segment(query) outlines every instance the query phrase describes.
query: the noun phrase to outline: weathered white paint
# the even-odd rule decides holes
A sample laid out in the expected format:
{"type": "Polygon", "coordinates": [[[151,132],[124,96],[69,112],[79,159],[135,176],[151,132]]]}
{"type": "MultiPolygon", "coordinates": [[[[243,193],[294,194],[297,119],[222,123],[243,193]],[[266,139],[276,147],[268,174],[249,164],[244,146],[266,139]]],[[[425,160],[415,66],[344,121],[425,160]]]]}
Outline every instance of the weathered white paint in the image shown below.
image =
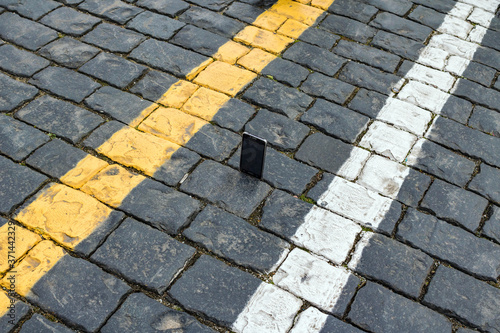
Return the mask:
{"type": "Polygon", "coordinates": [[[377,116],[377,119],[393,124],[396,127],[413,133],[421,136],[426,130],[431,118],[431,113],[413,104],[394,98],[389,98],[386,103],[377,116]]]}
{"type": "Polygon", "coordinates": [[[351,150],[349,158],[345,161],[337,173],[337,175],[346,179],[350,180],[354,180],[359,174],[365,163],[370,156],[370,152],[366,150],[354,146],[352,150],[351,150]]]}
{"type": "Polygon", "coordinates": [[[313,333],[320,332],[324,326],[328,317],[328,316],[317,309],[313,307],[309,307],[308,309],[299,314],[295,324],[290,332],[291,333],[313,333]]]}
{"type": "Polygon", "coordinates": [[[434,69],[418,64],[414,64],[410,71],[404,76],[408,79],[411,79],[434,86],[444,91],[448,91],[453,85],[455,81],[454,77],[448,73],[438,70],[434,69]]]}
{"type": "Polygon", "coordinates": [[[355,271],[361,259],[364,250],[367,246],[371,238],[373,237],[374,233],[370,232],[363,232],[362,236],[358,242],[349,262],[348,265],[349,268],[355,271]]]}

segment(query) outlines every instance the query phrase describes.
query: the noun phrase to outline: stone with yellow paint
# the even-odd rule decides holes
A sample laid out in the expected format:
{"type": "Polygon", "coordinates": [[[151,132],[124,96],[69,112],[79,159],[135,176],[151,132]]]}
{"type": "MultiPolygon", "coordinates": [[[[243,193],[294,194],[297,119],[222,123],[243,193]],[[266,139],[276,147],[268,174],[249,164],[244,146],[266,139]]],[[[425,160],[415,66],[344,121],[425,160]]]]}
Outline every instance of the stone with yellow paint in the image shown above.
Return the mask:
{"type": "Polygon", "coordinates": [[[209,66],[197,76],[194,82],[200,85],[205,86],[224,93],[234,97],[235,95],[258,76],[254,73],[220,61],[216,61],[209,66]]]}
{"type": "Polygon", "coordinates": [[[186,79],[189,80],[191,80],[202,71],[210,64],[214,61],[212,60],[214,59],[210,58],[206,60],[201,64],[193,69],[190,73],[186,75],[186,79]]]}
{"type": "MultiPolygon", "coordinates": [[[[48,240],[43,240],[36,245],[18,264],[15,268],[16,274],[16,278],[15,291],[22,296],[26,296],[30,290],[46,273],[50,271],[62,257],[66,255],[63,249],[52,242],[48,240]]],[[[7,274],[0,282],[1,285],[7,288],[10,285],[7,274]]]]}
{"type": "Polygon", "coordinates": [[[324,10],[328,10],[331,5],[333,4],[334,0],[312,0],[311,4],[312,6],[320,8],[324,10]]]}
{"type": "Polygon", "coordinates": [[[287,19],[288,18],[284,16],[279,14],[268,11],[266,11],[257,17],[257,19],[252,24],[256,26],[267,30],[273,31],[273,32],[277,30],[287,19]]]}
{"type": "Polygon", "coordinates": [[[231,64],[235,64],[237,60],[249,52],[250,48],[240,44],[232,41],[228,41],[228,42],[221,46],[218,50],[213,56],[214,59],[225,62],[231,64]]]}
{"type": "Polygon", "coordinates": [[[119,207],[122,202],[132,190],[146,178],[141,175],[135,174],[118,165],[111,165],[103,170],[95,176],[86,184],[82,187],[82,191],[92,195],[101,201],[106,203],[111,206],[115,207],[119,207]]]}
{"type": "Polygon", "coordinates": [[[280,28],[278,31],[278,33],[282,34],[289,37],[296,39],[305,31],[309,28],[309,26],[297,21],[292,19],[288,19],[280,28]]]}
{"type": "Polygon", "coordinates": [[[5,223],[0,229],[0,274],[4,273],[9,269],[13,267],[15,262],[33,247],[37,243],[42,240],[40,236],[22,227],[13,224],[5,223]]]}
{"type": "Polygon", "coordinates": [[[66,174],[61,177],[61,181],[65,184],[75,188],[79,188],[89,180],[97,173],[108,165],[106,162],[91,155],[87,155],[86,157],[79,161],[77,165],[73,169],[69,170],[66,174]]]}
{"type": "Polygon", "coordinates": [[[239,59],[237,63],[242,66],[246,68],[255,72],[259,73],[272,61],[277,57],[272,54],[256,48],[257,49],[252,49],[252,51],[240,59],[239,59]]]}
{"type": "MultiPolygon", "coordinates": [[[[11,328],[19,322],[26,314],[30,310],[29,306],[24,303],[13,298],[8,297],[7,294],[0,290],[0,332],[12,332],[11,328]]],[[[11,278],[12,276],[8,274],[7,278],[11,278]]],[[[6,286],[7,289],[10,289],[10,286],[6,286]]],[[[15,290],[15,282],[13,285],[15,290]]]]}
{"type": "Polygon", "coordinates": [[[94,250],[102,239],[106,236],[123,217],[122,213],[114,211],[87,194],[64,185],[54,183],[48,185],[33,199],[22,207],[14,218],[24,225],[54,240],[63,246],[80,253],[87,254],[94,250]]]}
{"type": "Polygon", "coordinates": [[[139,129],[150,133],[181,145],[185,145],[193,135],[205,125],[209,123],[208,122],[197,117],[193,116],[174,108],[159,108],[139,126],[139,129]]]}
{"type": "Polygon", "coordinates": [[[184,103],[190,98],[199,87],[199,86],[187,81],[180,80],[169,88],[157,102],[165,106],[170,107],[177,108],[181,108],[184,103]]]}
{"type": "Polygon", "coordinates": [[[187,102],[183,105],[182,110],[188,113],[209,121],[211,120],[217,112],[224,104],[230,100],[230,97],[224,94],[202,87],[195,92],[187,102]]]}
{"type": "Polygon", "coordinates": [[[274,33],[263,29],[252,26],[247,26],[240,32],[234,37],[234,40],[256,47],[261,48],[267,51],[277,54],[281,53],[286,47],[288,45],[293,42],[293,39],[280,35],[274,33]]]}
{"type": "MultiPolygon", "coordinates": [[[[278,0],[269,10],[276,13],[298,21],[303,23],[311,27],[319,17],[324,13],[324,10],[299,3],[295,1],[289,0],[278,0]]],[[[333,4],[333,0],[331,1],[333,4]]]]}

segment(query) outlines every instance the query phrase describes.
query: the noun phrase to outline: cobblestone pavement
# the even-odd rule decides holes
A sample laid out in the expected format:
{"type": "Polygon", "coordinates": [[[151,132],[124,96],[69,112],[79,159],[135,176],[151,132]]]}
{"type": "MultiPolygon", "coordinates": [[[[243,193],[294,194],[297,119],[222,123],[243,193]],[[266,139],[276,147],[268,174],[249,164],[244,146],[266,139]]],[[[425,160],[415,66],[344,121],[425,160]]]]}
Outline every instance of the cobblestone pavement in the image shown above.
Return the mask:
{"type": "Polygon", "coordinates": [[[500,332],[500,0],[88,0],[0,0],[0,285],[0,332],[9,332],[399,332],[500,332]],[[270,143],[262,182],[238,171],[241,136],[244,130],[265,138],[270,143]]]}

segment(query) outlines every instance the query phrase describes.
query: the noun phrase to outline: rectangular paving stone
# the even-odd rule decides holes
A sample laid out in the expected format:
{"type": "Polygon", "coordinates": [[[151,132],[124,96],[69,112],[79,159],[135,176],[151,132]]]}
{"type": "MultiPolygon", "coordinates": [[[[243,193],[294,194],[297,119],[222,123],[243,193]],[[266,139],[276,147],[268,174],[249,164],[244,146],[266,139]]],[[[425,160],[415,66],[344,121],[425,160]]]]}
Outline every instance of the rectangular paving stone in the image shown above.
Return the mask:
{"type": "Polygon", "coordinates": [[[412,6],[411,2],[407,0],[397,0],[393,1],[383,0],[361,0],[363,3],[371,5],[376,7],[382,10],[386,11],[402,16],[410,10],[412,6]]]}
{"type": "Polygon", "coordinates": [[[445,332],[449,333],[452,329],[452,324],[442,315],[425,307],[420,304],[405,298],[387,289],[372,282],[368,282],[365,286],[359,290],[353,303],[347,318],[352,322],[365,330],[387,332],[445,332]]]}
{"type": "Polygon", "coordinates": [[[317,46],[302,42],[298,42],[293,44],[283,55],[283,58],[297,63],[330,76],[333,76],[347,61],[347,60],[317,46]]]}
{"type": "Polygon", "coordinates": [[[35,87],[13,79],[8,76],[4,74],[0,73],[0,85],[3,87],[0,91],[0,112],[7,112],[11,111],[37,95],[38,91],[35,87]]]}
{"type": "Polygon", "coordinates": [[[424,214],[410,208],[398,228],[397,237],[429,254],[447,262],[468,272],[473,275],[486,279],[495,280],[500,273],[500,246],[488,240],[476,236],[458,227],[453,226],[430,215],[424,214]]]}
{"type": "Polygon", "coordinates": [[[420,251],[400,243],[392,239],[376,233],[366,232],[358,243],[349,263],[348,267],[363,276],[366,276],[376,281],[380,281],[392,288],[416,299],[419,295],[432,266],[433,262],[432,258],[420,251]]]}
{"type": "Polygon", "coordinates": [[[47,90],[56,95],[70,100],[79,103],[86,97],[92,93],[101,86],[101,85],[90,78],[86,76],[66,68],[51,66],[34,75],[28,82],[36,86],[41,89],[47,90]]]}
{"type": "Polygon", "coordinates": [[[254,104],[270,109],[293,119],[305,111],[306,108],[312,103],[313,99],[309,96],[295,89],[283,85],[266,78],[259,78],[251,87],[247,89],[243,95],[243,98],[254,104]]]}
{"type": "Polygon", "coordinates": [[[4,115],[0,115],[0,152],[1,152],[16,161],[20,161],[27,157],[30,153],[40,146],[49,141],[49,137],[40,131],[19,121],[4,115]]]}
{"type": "Polygon", "coordinates": [[[490,89],[468,80],[460,79],[457,83],[454,91],[454,95],[458,96],[463,97],[472,101],[486,106],[486,107],[500,111],[500,92],[493,89],[490,89]]]}
{"type": "Polygon", "coordinates": [[[500,156],[490,153],[494,151],[500,151],[500,143],[498,138],[467,127],[443,117],[436,117],[430,131],[424,137],[470,156],[480,158],[493,165],[500,166],[500,156]]]}
{"type": "Polygon", "coordinates": [[[428,291],[424,298],[423,302],[439,309],[469,324],[482,330],[495,332],[499,330],[500,326],[498,322],[500,307],[500,290],[481,281],[475,279],[465,274],[451,268],[440,266],[430,283],[428,291]]]}
{"type": "Polygon", "coordinates": [[[339,104],[343,104],[353,93],[356,87],[344,82],[337,79],[326,76],[316,72],[309,75],[306,81],[301,85],[300,89],[310,95],[324,98],[330,101],[335,102],[339,104]]]}
{"type": "Polygon", "coordinates": [[[367,127],[369,118],[360,114],[338,105],[321,99],[317,99],[316,103],[306,112],[300,118],[302,122],[312,125],[333,136],[352,143],[367,127]]]}
{"type": "Polygon", "coordinates": [[[495,50],[481,46],[480,45],[474,54],[474,58],[473,60],[483,64],[494,68],[498,70],[500,69],[500,61],[498,56],[499,52],[495,50]]]}
{"type": "Polygon", "coordinates": [[[146,67],[124,59],[124,58],[108,53],[101,53],[82,66],[79,71],[106,82],[116,87],[124,88],[144,73],[146,67]]]}
{"type": "Polygon", "coordinates": [[[190,2],[201,6],[212,10],[219,11],[224,8],[232,2],[234,1],[232,0],[190,0],[190,2]]]}
{"type": "Polygon", "coordinates": [[[370,22],[370,26],[380,29],[388,31],[421,42],[425,41],[432,31],[432,29],[414,22],[402,18],[396,15],[384,12],[377,15],[374,20],[370,22]]]}
{"type": "Polygon", "coordinates": [[[309,74],[309,71],[303,67],[293,62],[279,58],[274,58],[261,72],[261,74],[267,76],[269,79],[269,76],[278,81],[289,85],[293,87],[299,86],[301,82],[303,82],[309,74]]]}
{"type": "Polygon", "coordinates": [[[189,228],[183,231],[183,235],[187,238],[219,256],[244,267],[248,267],[255,270],[266,274],[275,270],[290,248],[288,243],[273,235],[262,231],[243,220],[218,208],[209,205],[199,214],[191,224],[189,228]]]}
{"type": "MultiPolygon", "coordinates": [[[[52,42],[41,49],[40,48],[39,54],[65,67],[72,68],[77,68],[79,67],[99,53],[99,49],[86,44],[67,36],[65,36],[52,42]]],[[[97,27],[103,26],[101,25],[97,27]]]]}
{"type": "Polygon", "coordinates": [[[11,299],[3,291],[0,295],[0,304],[2,307],[2,312],[0,315],[0,333],[6,333],[10,332],[13,327],[27,314],[31,307],[20,301],[16,300],[12,303],[14,314],[10,313],[11,309],[8,308],[11,306],[11,299]]]}
{"type": "Polygon", "coordinates": [[[374,36],[377,30],[365,24],[355,20],[342,16],[331,14],[324,19],[320,25],[321,29],[322,28],[333,33],[343,36],[361,43],[365,43],[374,36]]]}
{"type": "Polygon", "coordinates": [[[475,162],[466,158],[463,156],[430,141],[425,139],[420,139],[415,145],[406,160],[407,165],[412,166],[462,187],[470,180],[475,169],[475,162]]]}
{"type": "Polygon", "coordinates": [[[47,180],[47,177],[32,170],[27,167],[19,165],[3,157],[0,157],[0,212],[7,215],[14,206],[19,204],[40,187],[43,182],[47,180]]]}
{"type": "Polygon", "coordinates": [[[500,169],[494,168],[487,165],[483,163],[480,167],[480,172],[474,177],[472,181],[468,186],[468,188],[481,194],[493,202],[500,203],[500,169]]]}
{"type": "Polygon", "coordinates": [[[339,79],[350,84],[379,92],[383,94],[390,94],[392,88],[402,79],[394,74],[387,73],[366,65],[354,62],[350,62],[340,71],[339,79]]]}
{"type": "Polygon", "coordinates": [[[62,333],[70,333],[75,332],[60,323],[54,322],[47,319],[41,315],[36,312],[29,320],[25,322],[19,332],[25,333],[34,332],[42,332],[46,330],[49,330],[53,332],[62,333]]]}
{"type": "Polygon", "coordinates": [[[489,237],[496,240],[499,244],[500,242],[500,209],[497,205],[492,207],[492,212],[491,216],[486,222],[483,228],[483,234],[484,234],[489,237]]]}
{"type": "Polygon", "coordinates": [[[177,16],[184,11],[189,8],[190,8],[189,4],[184,1],[180,0],[174,0],[160,1],[152,0],[140,0],[136,2],[136,5],[147,8],[154,11],[173,17],[177,16]]]}
{"type": "Polygon", "coordinates": [[[176,241],[166,234],[134,220],[129,218],[122,223],[106,240],[103,245],[98,248],[91,258],[105,267],[132,282],[153,290],[160,294],[164,292],[167,287],[183,268],[196,251],[194,248],[176,241]]]}
{"type": "Polygon", "coordinates": [[[181,190],[206,199],[216,205],[244,218],[248,218],[250,215],[270,191],[270,186],[252,177],[235,170],[212,161],[207,160],[197,167],[189,177],[181,184],[181,190]]]}
{"type": "Polygon", "coordinates": [[[265,109],[261,109],[253,119],[245,125],[245,131],[267,140],[269,144],[285,150],[295,150],[297,147],[309,133],[310,129],[305,125],[301,123],[265,109]]]}
{"type": "Polygon", "coordinates": [[[55,1],[49,0],[43,0],[21,1],[17,1],[5,0],[0,4],[10,11],[14,11],[23,16],[36,21],[41,17],[56,8],[61,6],[61,4],[55,1]]]}
{"type": "Polygon", "coordinates": [[[144,10],[128,4],[119,0],[87,0],[81,4],[77,7],[95,15],[103,17],[118,23],[122,25],[144,10]]]}
{"type": "Polygon", "coordinates": [[[337,41],[340,40],[340,36],[335,35],[328,32],[322,29],[316,28],[309,28],[302,33],[299,37],[299,40],[314,45],[318,46],[325,49],[330,50],[337,41]]]}
{"type": "Polygon", "coordinates": [[[61,7],[44,16],[40,21],[41,23],[71,36],[81,36],[90,30],[102,20],[95,17],[78,11],[72,8],[66,7],[61,7]]]}
{"type": "Polygon", "coordinates": [[[325,314],[313,307],[309,307],[309,308],[299,314],[296,321],[294,326],[290,332],[291,333],[297,333],[304,332],[312,330],[318,330],[318,326],[321,326],[320,332],[326,333],[327,332],[361,333],[362,331],[340,320],[333,316],[325,314]]]}
{"type": "Polygon", "coordinates": [[[17,48],[11,45],[5,45],[0,48],[0,68],[5,71],[12,74],[19,76],[25,77],[29,77],[40,70],[48,66],[50,62],[29,52],[24,51],[17,48]]]}
{"type": "Polygon", "coordinates": [[[383,31],[378,31],[371,42],[371,45],[382,49],[400,56],[404,58],[416,61],[419,57],[420,51],[425,47],[422,43],[397,35],[383,31]]]}
{"type": "Polygon", "coordinates": [[[138,124],[131,124],[135,120],[140,121],[156,108],[157,105],[148,101],[142,99],[132,94],[124,92],[109,86],[104,86],[86,99],[84,102],[86,106],[94,110],[107,115],[126,124],[130,124],[134,126],[138,124]]]}
{"type": "Polygon", "coordinates": [[[446,14],[439,12],[428,7],[429,3],[426,3],[426,6],[419,5],[409,14],[408,18],[425,25],[430,27],[435,30],[439,28],[443,22],[446,16],[446,14]]]}
{"type": "Polygon", "coordinates": [[[440,180],[435,180],[421,203],[422,207],[431,210],[439,217],[445,219],[449,219],[463,226],[470,231],[474,231],[478,227],[482,215],[488,203],[487,200],[469,191],[467,191],[453,185],[444,182],[440,180]]]}
{"type": "Polygon", "coordinates": [[[454,7],[456,6],[456,2],[452,0],[445,0],[438,2],[436,2],[432,0],[412,0],[412,2],[428,7],[432,8],[446,14],[447,13],[454,7]]]}
{"type": "Polygon", "coordinates": [[[179,329],[186,333],[212,333],[216,331],[201,324],[193,317],[185,312],[174,310],[152,299],[141,293],[134,293],[128,297],[118,310],[106,323],[101,330],[102,332],[109,333],[120,331],[126,333],[140,332],[147,333],[153,333],[162,330],[166,327],[174,327],[174,329],[179,329]]]}
{"type": "Polygon", "coordinates": [[[84,260],[66,255],[55,264],[49,272],[42,276],[26,295],[27,299],[59,317],[84,330],[94,332],[102,325],[110,314],[118,307],[121,297],[131,289],[123,282],[92,264],[84,260]]]}
{"type": "Polygon", "coordinates": [[[236,132],[240,132],[243,127],[247,122],[255,113],[255,108],[249,104],[241,101],[241,100],[232,98],[221,107],[219,108],[217,112],[211,120],[216,123],[220,126],[232,130],[236,132]]]}
{"type": "Polygon", "coordinates": [[[360,1],[335,1],[328,9],[328,11],[337,14],[349,17],[356,20],[360,21],[367,24],[378,11],[378,9],[373,6],[367,4],[360,1]]]}
{"type": "Polygon", "coordinates": [[[201,64],[205,62],[207,58],[194,52],[183,49],[177,46],[160,41],[150,39],[145,41],[130,53],[130,58],[146,64],[150,66],[170,73],[177,76],[185,77],[201,64]]]}
{"type": "Polygon", "coordinates": [[[495,78],[496,70],[489,67],[473,61],[469,63],[469,64],[465,70],[462,74],[465,78],[476,82],[486,86],[490,86],[494,78],[495,78]]]}
{"type": "Polygon", "coordinates": [[[18,45],[30,50],[34,51],[57,38],[58,38],[57,32],[41,24],[22,18],[16,14],[8,12],[0,14],[0,38],[18,45]]]}
{"type": "Polygon", "coordinates": [[[356,60],[369,65],[391,73],[395,70],[399,63],[401,58],[393,54],[368,46],[345,40],[340,40],[333,50],[334,53],[349,59],[356,60]]]}
{"type": "Polygon", "coordinates": [[[82,41],[95,45],[111,52],[128,53],[147,38],[143,35],[131,30],[122,28],[112,24],[102,23],[94,29],[86,34],[82,39],[82,41]]]}
{"type": "Polygon", "coordinates": [[[467,100],[451,95],[446,102],[442,108],[439,114],[448,117],[461,123],[466,124],[472,112],[473,104],[467,100]]]}
{"type": "Polygon", "coordinates": [[[252,24],[257,18],[260,15],[264,12],[264,9],[260,8],[236,1],[235,1],[225,10],[224,14],[230,17],[235,18],[244,22],[248,24],[252,24]]]}
{"type": "Polygon", "coordinates": [[[166,40],[172,37],[176,32],[182,28],[185,24],[176,20],[174,20],[163,15],[158,14],[148,11],[144,11],[138,15],[127,24],[127,27],[150,36],[157,38],[157,39],[166,40]]]}
{"type": "Polygon", "coordinates": [[[130,88],[130,92],[137,94],[146,99],[154,102],[160,100],[163,95],[176,83],[180,80],[169,74],[154,70],[151,70],[143,77],[136,83],[130,88]]]}
{"type": "Polygon", "coordinates": [[[77,142],[103,122],[103,119],[97,115],[89,111],[64,101],[58,100],[47,95],[44,95],[21,109],[16,113],[16,117],[43,130],[68,139],[73,142],[77,142]]]}
{"type": "Polygon", "coordinates": [[[191,6],[179,16],[179,20],[225,37],[231,38],[237,34],[241,30],[246,26],[244,24],[236,20],[230,18],[224,15],[220,15],[210,10],[195,6],[191,6]]]}
{"type": "Polygon", "coordinates": [[[356,94],[352,100],[350,101],[348,105],[350,109],[357,111],[370,117],[371,118],[377,118],[378,114],[383,108],[387,101],[387,96],[374,91],[368,90],[361,88],[356,94]]]}
{"type": "Polygon", "coordinates": [[[211,124],[206,124],[191,137],[185,145],[185,147],[194,151],[201,155],[209,157],[217,161],[221,161],[229,157],[231,153],[235,150],[241,140],[239,135],[227,130],[211,124]]]}
{"type": "Polygon", "coordinates": [[[197,52],[207,56],[210,56],[216,53],[221,46],[225,44],[229,41],[227,38],[221,36],[203,29],[187,24],[178,32],[175,35],[170,41],[172,43],[180,46],[197,52]]]}

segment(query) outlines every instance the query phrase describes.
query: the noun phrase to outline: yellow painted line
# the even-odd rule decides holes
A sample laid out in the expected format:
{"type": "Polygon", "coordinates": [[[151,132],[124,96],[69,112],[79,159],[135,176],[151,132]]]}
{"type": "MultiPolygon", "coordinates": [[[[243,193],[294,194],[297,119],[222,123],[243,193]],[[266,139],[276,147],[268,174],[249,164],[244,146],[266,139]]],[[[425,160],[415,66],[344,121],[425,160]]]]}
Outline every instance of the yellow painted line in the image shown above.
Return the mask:
{"type": "Polygon", "coordinates": [[[7,223],[0,228],[0,253],[1,257],[0,264],[0,274],[4,274],[8,270],[9,270],[14,263],[31,249],[35,245],[42,240],[40,236],[24,228],[17,226],[11,226],[7,223]]]}
{"type": "MultiPolygon", "coordinates": [[[[254,80],[263,68],[273,60],[323,13],[334,0],[278,0],[274,5],[256,19],[254,25],[246,27],[229,42],[221,46],[213,57],[193,69],[187,76],[170,87],[160,99],[142,111],[140,115],[127,126],[115,133],[95,150],[122,165],[135,168],[151,176],[183,145],[216,115],[218,110],[234,96],[254,80]]],[[[118,208],[130,192],[146,178],[141,175],[135,174],[118,165],[110,165],[94,157],[88,156],[60,179],[64,184],[53,184],[40,191],[34,200],[14,217],[29,228],[71,250],[105,222],[113,210],[102,203],[118,208]]],[[[48,240],[39,241],[30,251],[31,242],[26,242],[25,250],[30,252],[16,264],[17,279],[16,291],[22,296],[65,255],[63,248],[48,240]]],[[[4,276],[0,283],[5,286],[9,283],[4,276]]]]}

